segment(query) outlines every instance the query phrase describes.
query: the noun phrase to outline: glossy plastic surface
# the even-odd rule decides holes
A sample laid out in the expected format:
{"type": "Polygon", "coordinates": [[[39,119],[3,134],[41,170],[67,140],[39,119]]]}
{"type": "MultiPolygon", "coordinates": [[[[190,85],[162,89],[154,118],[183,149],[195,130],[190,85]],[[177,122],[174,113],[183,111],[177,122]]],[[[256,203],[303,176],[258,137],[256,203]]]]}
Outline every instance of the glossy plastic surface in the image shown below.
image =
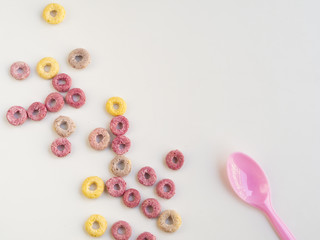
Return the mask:
{"type": "Polygon", "coordinates": [[[272,207],[270,197],[270,190],[267,178],[260,166],[250,157],[242,153],[233,153],[228,161],[227,166],[227,170],[229,181],[233,189],[238,196],[243,200],[249,204],[258,208],[265,212],[277,232],[279,236],[282,240],[295,240],[295,238],[286,226],[277,215],[272,207]]]}

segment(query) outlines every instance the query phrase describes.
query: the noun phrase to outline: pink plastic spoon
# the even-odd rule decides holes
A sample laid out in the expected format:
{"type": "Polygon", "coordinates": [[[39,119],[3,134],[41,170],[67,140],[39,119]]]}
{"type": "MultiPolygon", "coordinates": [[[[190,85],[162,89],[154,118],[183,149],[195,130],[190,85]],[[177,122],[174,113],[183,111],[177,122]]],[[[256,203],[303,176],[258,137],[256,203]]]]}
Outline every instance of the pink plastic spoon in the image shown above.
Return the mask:
{"type": "Polygon", "coordinates": [[[261,210],[266,213],[278,234],[281,240],[295,240],[295,238],[286,226],[277,215],[272,207],[270,197],[270,191],[268,181],[266,176],[263,171],[257,163],[252,159],[248,156],[242,153],[233,153],[228,161],[227,166],[227,170],[229,181],[233,189],[238,196],[243,200],[249,204],[261,210]]]}

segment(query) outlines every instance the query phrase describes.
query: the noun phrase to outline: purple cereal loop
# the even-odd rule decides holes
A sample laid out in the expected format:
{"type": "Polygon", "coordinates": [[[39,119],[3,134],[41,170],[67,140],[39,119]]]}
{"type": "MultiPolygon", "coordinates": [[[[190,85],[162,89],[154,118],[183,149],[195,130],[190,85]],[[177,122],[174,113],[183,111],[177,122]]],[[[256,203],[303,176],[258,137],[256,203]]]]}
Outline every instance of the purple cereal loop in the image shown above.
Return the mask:
{"type": "Polygon", "coordinates": [[[64,73],[63,73],[56,75],[52,80],[52,84],[55,89],[60,92],[65,92],[69,91],[70,88],[72,83],[72,80],[70,76],[64,73]],[[64,84],[60,84],[60,81],[65,81],[65,83],[64,84]]]}
{"type": "Polygon", "coordinates": [[[120,115],[120,116],[115,117],[111,120],[110,125],[110,129],[112,133],[116,136],[120,136],[125,134],[128,130],[129,126],[129,122],[127,118],[123,116],[120,115]]]}
{"type": "Polygon", "coordinates": [[[117,136],[112,142],[112,146],[111,146],[113,151],[118,155],[122,155],[128,152],[130,148],[131,144],[131,143],[130,139],[125,136],[117,136]]]}
{"type": "Polygon", "coordinates": [[[70,90],[69,90],[65,98],[66,102],[66,103],[75,108],[79,108],[85,104],[86,98],[85,93],[79,88],[74,88],[70,90]],[[78,101],[74,101],[73,96],[79,96],[79,100],[78,101]]]}
{"type": "Polygon", "coordinates": [[[156,240],[156,236],[155,236],[152,234],[148,232],[143,232],[145,233],[140,234],[137,238],[136,240],[156,240]]]}
{"type": "Polygon", "coordinates": [[[145,216],[149,218],[157,218],[161,211],[161,206],[159,202],[156,199],[152,198],[148,198],[142,202],[141,209],[145,216]]]}
{"type": "Polygon", "coordinates": [[[71,143],[65,138],[58,138],[52,143],[51,148],[52,153],[58,157],[64,157],[68,155],[71,151],[71,143]]]}
{"type": "Polygon", "coordinates": [[[127,240],[131,237],[132,233],[132,230],[130,226],[127,222],[123,221],[118,221],[112,225],[111,230],[112,235],[115,239],[116,240],[127,240]],[[119,229],[123,229],[123,233],[122,234],[118,232],[119,229]]]}
{"type": "Polygon", "coordinates": [[[126,189],[126,184],[125,180],[120,177],[113,177],[106,181],[106,186],[107,190],[111,196],[115,197],[119,197],[123,195],[126,189]]]}
{"type": "Polygon", "coordinates": [[[173,170],[177,170],[181,168],[183,166],[184,162],[184,155],[178,150],[173,150],[168,153],[166,157],[166,163],[169,168],[173,170]]]}
{"type": "Polygon", "coordinates": [[[47,110],[45,105],[39,102],[33,102],[35,103],[31,104],[27,111],[28,116],[31,120],[38,121],[42,120],[46,115],[47,114],[47,110]]]}
{"type": "Polygon", "coordinates": [[[59,93],[58,92],[54,92],[54,93],[49,94],[45,100],[45,105],[48,111],[51,112],[57,112],[61,110],[63,108],[64,104],[64,100],[63,96],[59,93]]]}
{"type": "Polygon", "coordinates": [[[15,126],[17,126],[21,125],[26,121],[27,117],[27,113],[25,109],[23,107],[19,106],[12,106],[7,112],[6,117],[9,123],[15,126]],[[17,117],[15,115],[16,113],[17,117]]]}
{"type": "Polygon", "coordinates": [[[107,130],[103,128],[96,128],[90,133],[88,138],[90,146],[94,149],[97,150],[102,150],[107,148],[109,144],[110,138],[110,136],[107,130]],[[100,142],[97,141],[97,137],[99,136],[102,136],[102,138],[100,142]]]}
{"type": "Polygon", "coordinates": [[[156,191],[159,197],[163,198],[168,199],[172,198],[175,194],[175,185],[173,181],[169,179],[163,179],[158,183],[156,187],[156,191]],[[168,190],[166,191],[165,192],[165,187],[168,190]]]}
{"type": "Polygon", "coordinates": [[[13,77],[17,80],[23,80],[27,78],[29,76],[30,72],[30,67],[25,62],[19,61],[14,63],[13,63],[10,68],[10,72],[13,77]],[[19,72],[20,71],[22,72],[19,72]]]}
{"type": "Polygon", "coordinates": [[[154,169],[148,166],[146,166],[139,170],[138,174],[137,175],[138,180],[142,185],[149,186],[153,186],[157,179],[157,177],[156,173],[154,169]]]}
{"type": "Polygon", "coordinates": [[[132,208],[133,208],[139,205],[141,198],[139,191],[136,191],[138,190],[131,188],[133,189],[130,189],[126,190],[123,196],[123,202],[127,207],[132,208]],[[131,199],[132,197],[132,201],[130,201],[131,199]]]}

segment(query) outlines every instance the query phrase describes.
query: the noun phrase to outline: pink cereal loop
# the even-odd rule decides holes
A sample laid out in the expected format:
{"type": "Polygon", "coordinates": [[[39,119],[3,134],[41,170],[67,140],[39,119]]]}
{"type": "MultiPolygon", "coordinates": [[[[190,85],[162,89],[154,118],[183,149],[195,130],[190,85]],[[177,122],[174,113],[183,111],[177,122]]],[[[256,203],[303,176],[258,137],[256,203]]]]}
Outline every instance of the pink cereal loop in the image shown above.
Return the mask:
{"type": "Polygon", "coordinates": [[[148,166],[146,166],[139,170],[138,174],[137,175],[138,180],[142,185],[149,186],[153,186],[157,179],[157,177],[156,173],[154,169],[148,166]]]}
{"type": "Polygon", "coordinates": [[[64,157],[68,155],[71,151],[71,143],[65,138],[58,138],[52,143],[51,148],[52,153],[58,157],[64,157]]]}
{"type": "Polygon", "coordinates": [[[124,179],[120,177],[114,177],[107,180],[106,185],[107,190],[110,195],[114,197],[119,197],[123,195],[126,189],[126,183],[124,179]]]}
{"type": "Polygon", "coordinates": [[[66,92],[70,89],[72,84],[72,80],[70,76],[64,73],[63,73],[56,75],[52,80],[52,84],[55,89],[60,92],[66,92]],[[62,81],[66,82],[62,84],[61,81],[62,81]]]}
{"type": "Polygon", "coordinates": [[[157,184],[156,189],[158,196],[162,198],[168,199],[172,198],[175,194],[175,185],[173,181],[169,179],[163,179],[157,184]]]}
{"type": "Polygon", "coordinates": [[[118,136],[112,141],[112,145],[111,146],[113,151],[118,155],[122,155],[128,152],[130,148],[131,144],[131,143],[130,139],[125,136],[118,136]]]}
{"type": "Polygon", "coordinates": [[[49,94],[45,100],[45,105],[48,111],[51,112],[57,112],[61,110],[63,108],[64,104],[64,100],[63,96],[59,93],[58,92],[54,92],[54,93],[49,94]]]}
{"type": "Polygon", "coordinates": [[[115,117],[111,120],[110,125],[110,129],[112,133],[116,136],[120,136],[125,134],[128,130],[129,126],[129,122],[127,118],[123,116],[120,115],[120,116],[115,117]]]}
{"type": "Polygon", "coordinates": [[[123,196],[123,202],[127,207],[132,208],[133,208],[139,205],[141,198],[139,191],[138,191],[135,189],[131,188],[131,189],[126,190],[123,196]]]}
{"type": "Polygon", "coordinates": [[[85,104],[86,98],[85,93],[79,88],[74,88],[70,90],[67,93],[66,98],[65,96],[66,103],[75,108],[79,108],[85,104]],[[80,97],[79,98],[77,101],[72,98],[76,96],[80,97]]]}
{"type": "Polygon", "coordinates": [[[177,170],[181,168],[183,166],[184,162],[184,155],[178,150],[173,150],[168,153],[166,157],[166,163],[169,168],[173,170],[177,170]]]}
{"type": "Polygon", "coordinates": [[[9,123],[15,126],[17,126],[21,125],[26,121],[27,117],[27,113],[25,109],[23,107],[19,106],[12,106],[7,112],[6,117],[9,123]]]}
{"type": "Polygon", "coordinates": [[[17,80],[23,80],[27,78],[30,74],[30,67],[25,62],[19,61],[14,63],[13,63],[10,68],[10,72],[13,77],[17,80]]]}
{"type": "Polygon", "coordinates": [[[31,120],[38,121],[42,120],[46,115],[47,114],[47,110],[45,105],[39,102],[33,102],[35,103],[31,104],[27,111],[28,116],[31,120]]]}
{"type": "Polygon", "coordinates": [[[123,221],[118,221],[112,225],[111,230],[112,235],[115,239],[116,240],[127,240],[131,237],[132,233],[132,230],[130,226],[127,222],[123,221]],[[119,233],[119,229],[121,229],[123,230],[123,234],[119,233]]]}
{"type": "Polygon", "coordinates": [[[144,200],[141,205],[141,209],[145,216],[149,218],[157,218],[159,215],[161,211],[161,206],[159,202],[155,199],[153,198],[149,198],[145,200],[144,200]]]}
{"type": "Polygon", "coordinates": [[[143,232],[145,233],[140,234],[136,240],[156,240],[156,236],[155,236],[152,234],[148,232],[143,232]]]}

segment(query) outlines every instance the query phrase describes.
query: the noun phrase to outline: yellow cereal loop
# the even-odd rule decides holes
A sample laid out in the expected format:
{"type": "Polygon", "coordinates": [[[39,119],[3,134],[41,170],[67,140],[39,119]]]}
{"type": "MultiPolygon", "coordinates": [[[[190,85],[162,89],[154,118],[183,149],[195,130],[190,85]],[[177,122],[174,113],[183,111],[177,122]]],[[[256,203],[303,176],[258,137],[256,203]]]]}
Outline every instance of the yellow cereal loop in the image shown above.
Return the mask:
{"type": "Polygon", "coordinates": [[[91,215],[88,219],[85,224],[85,228],[89,235],[93,236],[94,237],[98,237],[102,236],[105,232],[107,228],[107,222],[105,218],[103,216],[99,215],[91,215]],[[97,226],[97,228],[95,227],[94,229],[93,225],[97,226]]]}
{"type": "Polygon", "coordinates": [[[57,75],[59,71],[59,65],[57,61],[54,58],[50,57],[45,57],[38,62],[37,67],[37,71],[40,77],[44,78],[45,79],[50,79],[57,75]]]}
{"type": "Polygon", "coordinates": [[[103,193],[104,189],[104,183],[102,179],[96,176],[92,176],[85,179],[82,185],[82,191],[85,196],[91,199],[93,199],[97,198],[103,193]],[[95,189],[90,189],[90,187],[92,187],[95,186],[95,189]]]}
{"type": "Polygon", "coordinates": [[[106,104],[106,109],[110,114],[114,116],[123,115],[125,113],[126,109],[127,108],[126,103],[122,98],[118,97],[113,97],[109,99],[108,100],[106,104]]]}
{"type": "Polygon", "coordinates": [[[42,15],[45,21],[51,24],[57,24],[63,21],[63,20],[65,16],[65,11],[64,7],[56,3],[53,3],[49,4],[44,8],[43,13],[42,15]]]}

